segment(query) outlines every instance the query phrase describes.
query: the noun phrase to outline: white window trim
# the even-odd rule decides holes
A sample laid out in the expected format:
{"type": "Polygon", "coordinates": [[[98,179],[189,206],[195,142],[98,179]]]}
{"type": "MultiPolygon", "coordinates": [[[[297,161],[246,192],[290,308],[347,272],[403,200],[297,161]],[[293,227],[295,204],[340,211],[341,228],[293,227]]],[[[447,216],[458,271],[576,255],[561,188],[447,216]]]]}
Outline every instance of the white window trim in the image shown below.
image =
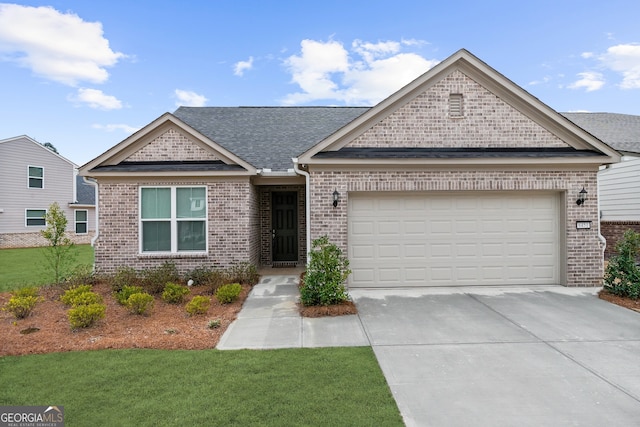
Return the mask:
{"type": "Polygon", "coordinates": [[[33,189],[37,190],[46,188],[45,187],[45,171],[44,167],[40,166],[28,165],[27,168],[27,188],[29,189],[33,189]],[[30,174],[30,168],[38,168],[42,170],[42,177],[34,177],[32,178],[41,179],[42,181],[42,187],[31,187],[30,184],[30,180],[32,177],[30,174]]]}
{"type": "MultiPolygon", "coordinates": [[[[160,185],[154,186],[139,186],[138,207],[138,226],[139,248],[139,255],[188,255],[192,254],[197,255],[208,254],[209,243],[208,242],[208,219],[209,215],[208,202],[208,189],[206,185],[160,185]],[[143,251],[143,241],[142,224],[144,220],[142,218],[142,190],[145,188],[169,188],[171,191],[171,216],[170,220],[171,238],[171,251],[143,251]],[[205,251],[178,251],[177,226],[179,219],[177,217],[177,188],[205,188],[205,205],[206,213],[204,218],[205,228],[205,251]]],[[[180,220],[192,220],[194,219],[182,218],[180,220]]],[[[158,219],[150,219],[146,221],[153,221],[158,219]]],[[[198,222],[203,219],[197,218],[198,222]]]]}
{"type": "Polygon", "coordinates": [[[88,225],[89,219],[88,210],[84,209],[77,209],[75,210],[74,211],[74,230],[75,234],[80,235],[84,235],[88,234],[89,230],[89,223],[88,225]],[[84,211],[86,214],[86,220],[84,221],[78,221],[76,216],[77,212],[81,212],[79,211],[84,211]],[[78,233],[77,230],[77,224],[79,224],[82,223],[86,224],[86,231],[83,233],[78,233]]]}
{"type": "MultiPolygon", "coordinates": [[[[25,223],[25,227],[31,228],[34,227],[45,227],[46,225],[46,216],[48,212],[48,209],[42,208],[26,208],[25,211],[24,219],[25,223]],[[43,225],[29,225],[27,219],[28,221],[28,217],[27,215],[28,211],[44,211],[45,213],[45,224],[43,225]]],[[[30,219],[34,219],[36,218],[32,218],[30,219]]]]}

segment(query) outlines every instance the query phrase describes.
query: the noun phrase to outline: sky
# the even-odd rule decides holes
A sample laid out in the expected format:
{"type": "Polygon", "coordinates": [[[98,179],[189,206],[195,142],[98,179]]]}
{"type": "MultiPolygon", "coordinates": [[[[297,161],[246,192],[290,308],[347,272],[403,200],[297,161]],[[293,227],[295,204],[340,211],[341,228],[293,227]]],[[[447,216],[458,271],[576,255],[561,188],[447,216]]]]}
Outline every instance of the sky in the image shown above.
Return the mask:
{"type": "Polygon", "coordinates": [[[0,3],[0,140],[26,134],[40,143],[51,142],[64,157],[82,166],[166,112],[174,112],[178,106],[369,106],[377,103],[463,47],[558,112],[608,112],[640,115],[640,2],[636,0],[430,1],[326,0],[318,1],[262,0],[171,1],[157,0],[69,0],[0,3]]]}

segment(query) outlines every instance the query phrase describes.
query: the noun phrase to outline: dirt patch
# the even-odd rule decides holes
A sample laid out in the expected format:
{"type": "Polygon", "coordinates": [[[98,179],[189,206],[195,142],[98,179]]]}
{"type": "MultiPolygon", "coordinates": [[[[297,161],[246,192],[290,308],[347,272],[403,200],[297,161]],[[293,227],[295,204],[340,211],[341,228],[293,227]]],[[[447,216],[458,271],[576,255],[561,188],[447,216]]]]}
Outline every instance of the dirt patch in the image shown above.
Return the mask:
{"type": "MultiPolygon", "coordinates": [[[[207,289],[202,287],[191,288],[191,293],[187,296],[186,301],[196,295],[205,295],[211,297],[211,304],[207,314],[190,317],[186,314],[185,303],[177,305],[165,303],[156,295],[154,307],[149,316],[142,316],[129,313],[127,309],[117,303],[108,284],[98,284],[93,287],[94,292],[101,294],[107,307],[105,318],[92,327],[73,331],[67,317],[67,307],[58,300],[63,290],[56,287],[46,287],[41,289],[40,294],[45,300],[39,303],[28,318],[16,320],[10,312],[0,311],[0,356],[88,350],[135,348],[166,349],[201,349],[214,348],[229,325],[236,317],[251,288],[249,285],[244,285],[239,299],[232,304],[222,305],[211,295],[206,294],[207,289]],[[209,328],[209,322],[219,320],[219,328],[209,328]]],[[[0,307],[10,299],[10,293],[0,293],[0,307]]]]}
{"type": "Polygon", "coordinates": [[[357,310],[355,305],[352,301],[347,301],[341,304],[325,306],[310,306],[306,307],[298,303],[301,316],[313,318],[331,316],[337,316],[357,314],[357,310]]]}
{"type": "Polygon", "coordinates": [[[599,298],[620,306],[633,310],[640,313],[640,300],[635,300],[628,298],[623,297],[612,294],[603,289],[598,294],[599,298]]]}

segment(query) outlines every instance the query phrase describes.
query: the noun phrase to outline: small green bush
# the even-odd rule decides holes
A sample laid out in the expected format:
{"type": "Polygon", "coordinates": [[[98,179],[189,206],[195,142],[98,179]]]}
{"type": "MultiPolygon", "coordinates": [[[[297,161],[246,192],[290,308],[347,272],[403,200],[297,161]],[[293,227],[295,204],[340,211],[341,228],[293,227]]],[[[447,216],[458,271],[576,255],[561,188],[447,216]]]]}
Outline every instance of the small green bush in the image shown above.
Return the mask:
{"type": "Polygon", "coordinates": [[[221,320],[219,319],[213,319],[208,321],[207,327],[210,329],[216,329],[220,327],[221,325],[221,320]]]}
{"type": "Polygon", "coordinates": [[[106,305],[98,303],[86,305],[80,305],[69,309],[67,315],[72,328],[76,329],[89,327],[95,324],[99,320],[105,317],[106,305]]]}
{"type": "Polygon", "coordinates": [[[79,305],[74,302],[84,293],[92,292],[92,285],[79,285],[70,288],[64,292],[60,299],[65,305],[70,306],[79,305]]]}
{"type": "Polygon", "coordinates": [[[180,276],[174,263],[166,262],[158,267],[149,269],[144,271],[141,285],[149,294],[156,295],[162,293],[166,284],[170,282],[180,282],[180,276]]]}
{"type": "Polygon", "coordinates": [[[640,268],[637,263],[637,259],[640,252],[640,233],[637,233],[632,230],[627,230],[620,241],[615,246],[616,255],[612,256],[610,259],[604,275],[604,288],[609,292],[613,294],[634,299],[640,298],[640,268]]]}
{"type": "Polygon", "coordinates": [[[188,304],[187,302],[186,309],[187,313],[191,316],[200,314],[204,314],[208,311],[211,301],[209,297],[203,296],[194,296],[188,304]]]}
{"type": "Polygon", "coordinates": [[[206,285],[208,288],[209,293],[214,294],[220,286],[230,282],[229,278],[229,274],[225,271],[221,270],[212,270],[208,276],[206,281],[206,285]]]}
{"type": "Polygon", "coordinates": [[[119,292],[125,286],[137,286],[141,281],[137,271],[130,267],[119,267],[114,275],[111,279],[111,285],[114,292],[119,292]]]}
{"type": "Polygon", "coordinates": [[[239,262],[239,263],[232,265],[227,271],[229,282],[235,283],[248,284],[253,286],[259,282],[260,277],[257,270],[256,266],[250,263],[246,262],[239,262]]]}
{"type": "Polygon", "coordinates": [[[136,314],[143,315],[148,314],[154,305],[154,297],[146,292],[141,293],[135,293],[129,296],[126,306],[127,306],[131,313],[136,314]]]}
{"type": "Polygon", "coordinates": [[[124,285],[120,290],[114,293],[115,298],[120,305],[126,306],[128,298],[133,294],[138,293],[143,293],[144,291],[142,287],[138,286],[134,286],[124,285]]]}
{"type": "Polygon", "coordinates": [[[170,282],[166,284],[164,289],[162,293],[162,300],[168,303],[175,304],[179,304],[183,302],[186,295],[190,292],[188,288],[184,286],[170,282]]]}
{"type": "Polygon", "coordinates": [[[25,287],[27,288],[22,288],[11,292],[11,296],[14,297],[37,297],[38,295],[38,288],[34,287],[25,287]]]}
{"type": "Polygon", "coordinates": [[[342,303],[349,300],[349,296],[346,290],[345,283],[348,276],[351,272],[349,268],[349,261],[342,254],[341,249],[334,244],[330,243],[326,235],[313,241],[310,256],[309,264],[304,278],[304,282],[300,288],[300,295],[301,301],[304,306],[315,306],[320,305],[324,306],[342,303]]]}
{"type": "Polygon", "coordinates": [[[207,267],[197,267],[185,274],[185,280],[193,280],[192,286],[203,286],[207,284],[210,276],[212,274],[212,270],[207,267]]]}
{"type": "Polygon", "coordinates": [[[77,307],[83,305],[99,304],[103,302],[102,296],[92,291],[88,291],[79,294],[74,297],[70,305],[73,307],[77,307]]]}
{"type": "Polygon", "coordinates": [[[234,283],[230,284],[223,285],[216,290],[215,295],[216,299],[222,304],[226,304],[231,303],[237,299],[243,289],[239,283],[234,283]]]}
{"type": "Polygon", "coordinates": [[[84,284],[95,284],[97,281],[97,276],[94,271],[93,266],[88,264],[80,264],[82,265],[77,265],[65,279],[64,284],[66,286],[76,286],[84,284]]]}
{"type": "Polygon", "coordinates": [[[22,319],[29,316],[35,307],[37,303],[43,300],[43,298],[33,295],[28,292],[20,292],[20,291],[13,294],[7,303],[4,305],[3,310],[12,313],[16,319],[22,319]]]}

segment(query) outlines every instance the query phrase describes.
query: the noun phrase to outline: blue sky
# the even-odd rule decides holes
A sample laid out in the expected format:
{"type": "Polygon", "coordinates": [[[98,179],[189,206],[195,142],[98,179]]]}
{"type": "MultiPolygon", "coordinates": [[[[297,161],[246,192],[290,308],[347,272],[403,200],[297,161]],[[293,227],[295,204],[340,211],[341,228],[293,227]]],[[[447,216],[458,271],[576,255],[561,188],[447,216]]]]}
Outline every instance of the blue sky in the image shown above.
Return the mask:
{"type": "Polygon", "coordinates": [[[49,142],[64,156],[81,166],[167,111],[172,112],[180,105],[205,106],[289,105],[373,105],[461,48],[468,50],[557,111],[613,112],[640,115],[640,1],[575,1],[571,0],[426,2],[422,1],[333,1],[251,1],[73,0],[65,1],[0,3],[0,140],[25,134],[42,143],[49,142]]]}

